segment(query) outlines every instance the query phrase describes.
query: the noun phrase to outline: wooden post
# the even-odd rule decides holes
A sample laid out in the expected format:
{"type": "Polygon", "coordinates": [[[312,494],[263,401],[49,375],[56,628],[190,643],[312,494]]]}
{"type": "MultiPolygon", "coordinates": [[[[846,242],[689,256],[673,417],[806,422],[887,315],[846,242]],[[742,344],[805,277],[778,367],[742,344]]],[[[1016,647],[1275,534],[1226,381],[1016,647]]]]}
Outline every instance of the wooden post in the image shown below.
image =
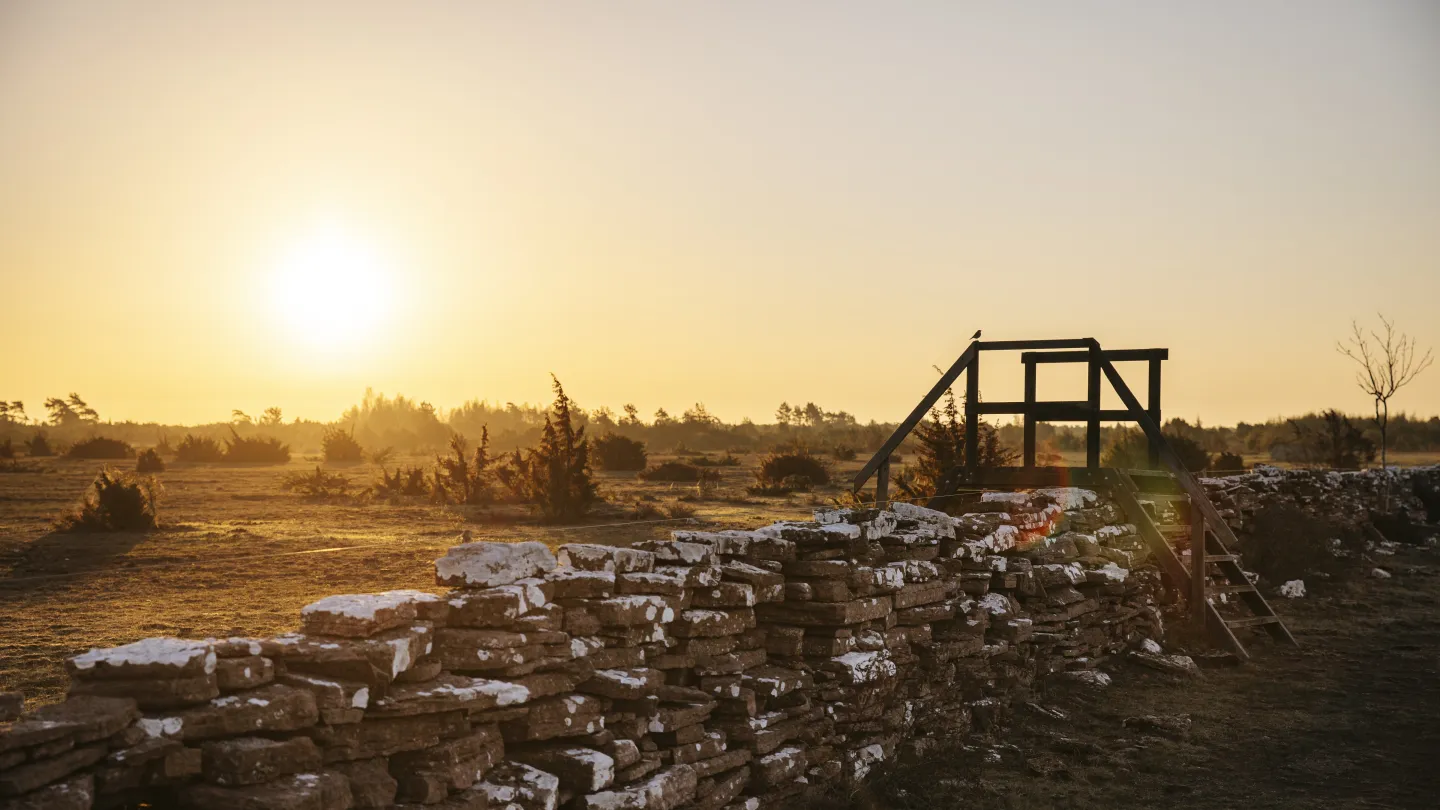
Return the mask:
{"type": "Polygon", "coordinates": [[[1098,469],[1100,465],[1100,404],[1101,388],[1100,381],[1102,372],[1100,351],[1093,346],[1089,351],[1088,370],[1088,405],[1089,411],[1086,430],[1087,462],[1086,466],[1091,469],[1098,469]]]}
{"type": "Polygon", "coordinates": [[[1036,399],[1036,364],[1032,362],[1025,362],[1024,400],[1026,409],[1023,418],[1023,467],[1032,468],[1036,466],[1036,421],[1034,410],[1036,399]]]}
{"type": "MultiPolygon", "coordinates": [[[[1161,412],[1161,376],[1162,360],[1153,358],[1149,360],[1149,373],[1148,412],[1153,422],[1157,425],[1162,425],[1161,412]]],[[[1157,467],[1159,462],[1159,447],[1152,439],[1148,444],[1149,463],[1153,467],[1157,467]]]]}
{"type": "Polygon", "coordinates": [[[1203,633],[1206,627],[1207,607],[1207,586],[1208,582],[1206,558],[1207,546],[1203,513],[1197,509],[1191,509],[1192,531],[1191,537],[1190,596],[1191,617],[1197,631],[1203,633]]]}
{"type": "Polygon", "coordinates": [[[888,499],[888,490],[890,474],[891,460],[887,456],[880,465],[877,471],[877,480],[875,500],[876,507],[882,509],[886,507],[888,499]]]}
{"type": "Polygon", "coordinates": [[[972,472],[979,468],[978,438],[979,428],[979,415],[977,410],[979,402],[979,363],[981,354],[978,350],[972,358],[967,370],[965,409],[965,465],[968,471],[972,472]]]}

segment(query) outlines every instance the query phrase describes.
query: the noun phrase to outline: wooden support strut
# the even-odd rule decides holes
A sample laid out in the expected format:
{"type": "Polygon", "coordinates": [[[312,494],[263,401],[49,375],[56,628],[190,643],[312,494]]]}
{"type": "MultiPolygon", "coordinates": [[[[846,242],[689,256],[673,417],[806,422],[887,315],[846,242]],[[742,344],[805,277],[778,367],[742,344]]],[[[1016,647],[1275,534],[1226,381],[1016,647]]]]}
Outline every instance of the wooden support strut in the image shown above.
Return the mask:
{"type": "Polygon", "coordinates": [[[1208,615],[1208,597],[1207,590],[1208,580],[1206,532],[1204,514],[1196,510],[1192,510],[1191,553],[1190,575],[1191,585],[1189,596],[1192,622],[1197,631],[1205,632],[1208,615]]]}

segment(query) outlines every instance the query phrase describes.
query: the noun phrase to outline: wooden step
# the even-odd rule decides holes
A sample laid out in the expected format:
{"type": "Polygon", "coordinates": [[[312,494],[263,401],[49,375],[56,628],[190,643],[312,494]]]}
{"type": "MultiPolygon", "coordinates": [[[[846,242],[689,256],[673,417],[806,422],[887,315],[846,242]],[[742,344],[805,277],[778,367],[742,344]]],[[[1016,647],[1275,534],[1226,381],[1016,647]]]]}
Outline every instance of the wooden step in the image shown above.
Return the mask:
{"type": "Polygon", "coordinates": [[[1237,593],[1254,592],[1257,590],[1254,585],[1246,583],[1247,584],[1224,584],[1207,586],[1209,591],[1215,593],[1223,593],[1228,594],[1237,593]]]}
{"type": "Polygon", "coordinates": [[[1134,494],[1140,500],[1189,503],[1189,496],[1184,493],[1175,493],[1149,492],[1141,491],[1134,494]]]}
{"type": "Polygon", "coordinates": [[[1212,563],[1233,562],[1238,563],[1240,560],[1240,555],[1234,554],[1207,554],[1205,557],[1205,563],[1212,563]]]}
{"type": "Polygon", "coordinates": [[[1228,619],[1224,620],[1226,625],[1231,628],[1246,627],[1251,627],[1272,624],[1278,624],[1280,621],[1279,616],[1273,615],[1259,615],[1240,618],[1228,619]]]}

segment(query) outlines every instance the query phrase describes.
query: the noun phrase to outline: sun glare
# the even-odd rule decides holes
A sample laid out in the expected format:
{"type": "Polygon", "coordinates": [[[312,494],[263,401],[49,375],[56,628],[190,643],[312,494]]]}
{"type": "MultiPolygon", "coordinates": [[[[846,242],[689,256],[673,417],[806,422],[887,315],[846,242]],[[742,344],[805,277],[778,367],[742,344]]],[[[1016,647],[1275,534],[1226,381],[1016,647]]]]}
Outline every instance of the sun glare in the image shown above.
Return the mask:
{"type": "Polygon", "coordinates": [[[272,289],[275,314],[295,338],[314,348],[329,350],[358,349],[375,335],[388,313],[392,292],[391,279],[370,246],[338,227],[328,226],[315,231],[285,254],[275,270],[272,289]]]}

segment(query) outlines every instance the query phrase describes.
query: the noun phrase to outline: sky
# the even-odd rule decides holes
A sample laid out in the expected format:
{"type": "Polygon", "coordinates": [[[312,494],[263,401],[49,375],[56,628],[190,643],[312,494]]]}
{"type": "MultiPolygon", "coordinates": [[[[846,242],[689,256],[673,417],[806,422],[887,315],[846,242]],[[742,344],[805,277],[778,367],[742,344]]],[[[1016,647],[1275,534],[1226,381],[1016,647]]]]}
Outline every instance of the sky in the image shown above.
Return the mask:
{"type": "MultiPolygon", "coordinates": [[[[1166,413],[1223,425],[1327,408],[1369,410],[1334,342],[1382,311],[1424,346],[1440,346],[1440,5],[1422,0],[1127,2],[328,3],[5,0],[0,9],[0,395],[41,416],[43,398],[77,391],[107,419],[195,423],[278,405],[290,416],[333,420],[369,387],[453,407],[468,399],[545,402],[552,371],[582,406],[679,411],[699,400],[723,419],[769,421],[779,401],[812,401],[881,422],[901,419],[981,327],[987,340],[1094,336],[1107,348],[1168,347],[1166,413]]],[[[981,389],[986,400],[1019,398],[1019,357],[987,354],[981,389]]],[[[1431,369],[1395,399],[1394,408],[1425,415],[1440,413],[1440,369],[1431,369]]],[[[1083,377],[1052,366],[1041,371],[1041,399],[1083,399],[1083,377]]],[[[1143,369],[1122,368],[1133,389],[1144,390],[1143,369]]]]}

